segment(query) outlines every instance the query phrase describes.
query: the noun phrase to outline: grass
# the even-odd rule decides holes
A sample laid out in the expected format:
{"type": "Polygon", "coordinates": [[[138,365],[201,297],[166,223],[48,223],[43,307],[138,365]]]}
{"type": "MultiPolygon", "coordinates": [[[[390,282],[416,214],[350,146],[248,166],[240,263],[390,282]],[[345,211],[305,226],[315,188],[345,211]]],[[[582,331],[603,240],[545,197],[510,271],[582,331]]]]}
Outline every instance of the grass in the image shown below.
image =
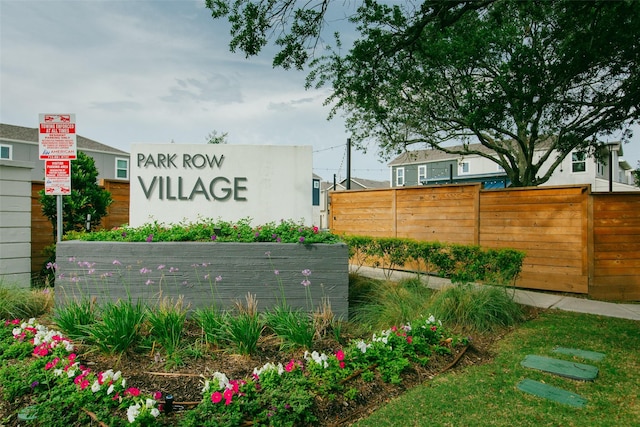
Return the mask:
{"type": "Polygon", "coordinates": [[[53,306],[53,295],[49,289],[39,290],[31,290],[27,288],[15,286],[0,279],[0,319],[22,318],[27,319],[33,317],[37,317],[50,311],[53,306]]]}
{"type": "Polygon", "coordinates": [[[381,408],[368,418],[355,425],[360,426],[419,426],[426,425],[449,426],[612,426],[637,426],[640,416],[640,322],[629,320],[557,311],[550,311],[541,314],[537,319],[524,323],[503,339],[495,348],[496,356],[492,362],[443,375],[410,391],[381,408]],[[557,346],[569,347],[606,353],[605,358],[599,362],[586,361],[578,358],[578,362],[592,364],[599,368],[599,375],[594,382],[579,382],[524,368],[519,363],[529,354],[562,358],[551,351],[557,346]],[[589,400],[585,408],[578,409],[526,394],[517,389],[517,384],[525,377],[576,393],[589,400]]]}

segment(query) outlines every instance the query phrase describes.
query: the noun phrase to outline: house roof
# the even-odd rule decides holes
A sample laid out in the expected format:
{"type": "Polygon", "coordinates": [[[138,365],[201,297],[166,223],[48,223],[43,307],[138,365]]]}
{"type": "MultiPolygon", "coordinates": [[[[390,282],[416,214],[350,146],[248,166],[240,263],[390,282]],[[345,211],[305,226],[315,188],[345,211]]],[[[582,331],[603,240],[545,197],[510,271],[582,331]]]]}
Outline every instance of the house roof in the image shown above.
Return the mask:
{"type": "MultiPolygon", "coordinates": [[[[355,184],[364,189],[379,188],[386,188],[390,187],[390,181],[382,181],[351,177],[352,184],[355,184]]],[[[324,190],[332,190],[333,186],[332,182],[325,181],[321,183],[321,188],[324,190]]],[[[336,183],[337,189],[342,190],[346,189],[346,178],[336,183]]]]}
{"type": "MultiPolygon", "coordinates": [[[[32,128],[0,123],[0,139],[34,143],[39,144],[39,132],[38,128],[32,128]]],[[[97,151],[123,155],[129,155],[129,153],[79,135],[76,138],[77,148],[80,149],[90,151],[97,151]]]]}
{"type": "MultiPolygon", "coordinates": [[[[457,160],[462,156],[459,154],[451,154],[431,148],[426,149],[407,151],[402,153],[397,157],[387,164],[391,167],[419,163],[440,161],[453,160],[457,160]]],[[[490,154],[495,154],[495,151],[479,143],[466,145],[468,150],[490,154]]],[[[623,156],[622,144],[619,142],[612,142],[608,143],[604,143],[603,148],[610,144],[615,152],[616,150],[619,156],[623,156]]],[[[551,139],[545,139],[536,145],[536,149],[547,149],[551,143],[551,139]]],[[[446,148],[454,150],[462,150],[464,145],[457,145],[446,148]]],[[[468,154],[472,156],[476,154],[468,154]]]]}
{"type": "MultiPolygon", "coordinates": [[[[407,151],[402,153],[388,164],[388,166],[394,166],[426,162],[442,161],[447,160],[456,160],[460,158],[460,154],[450,154],[436,149],[428,148],[429,149],[407,151]]],[[[468,149],[472,151],[478,151],[486,153],[494,153],[494,151],[477,142],[476,144],[469,144],[468,149]]],[[[447,147],[453,149],[462,149],[462,144],[457,146],[447,147]]]]}

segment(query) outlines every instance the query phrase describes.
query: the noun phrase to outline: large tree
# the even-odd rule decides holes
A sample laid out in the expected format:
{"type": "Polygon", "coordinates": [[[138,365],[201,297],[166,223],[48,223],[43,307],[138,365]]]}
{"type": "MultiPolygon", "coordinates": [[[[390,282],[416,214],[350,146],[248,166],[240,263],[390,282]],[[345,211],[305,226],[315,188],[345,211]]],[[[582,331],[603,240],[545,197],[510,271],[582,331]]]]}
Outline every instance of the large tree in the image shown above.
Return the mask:
{"type": "Polygon", "coordinates": [[[505,170],[514,187],[544,184],[564,158],[574,150],[597,154],[602,141],[618,134],[624,142],[632,136],[629,127],[638,120],[640,100],[640,1],[514,1],[506,0],[405,2],[401,4],[364,0],[350,18],[361,35],[345,53],[337,36],[335,46],[319,56],[317,48],[323,44],[322,31],[331,1],[325,0],[299,3],[294,0],[218,0],[207,2],[215,17],[227,17],[232,23],[231,49],[242,49],[248,56],[257,54],[272,36],[281,48],[274,58],[274,65],[300,68],[310,64],[309,85],[332,85],[333,113],[344,112],[353,141],[363,149],[373,139],[386,158],[410,147],[430,147],[456,154],[475,154],[492,159],[505,170]],[[475,150],[474,141],[491,150],[475,150]]]}

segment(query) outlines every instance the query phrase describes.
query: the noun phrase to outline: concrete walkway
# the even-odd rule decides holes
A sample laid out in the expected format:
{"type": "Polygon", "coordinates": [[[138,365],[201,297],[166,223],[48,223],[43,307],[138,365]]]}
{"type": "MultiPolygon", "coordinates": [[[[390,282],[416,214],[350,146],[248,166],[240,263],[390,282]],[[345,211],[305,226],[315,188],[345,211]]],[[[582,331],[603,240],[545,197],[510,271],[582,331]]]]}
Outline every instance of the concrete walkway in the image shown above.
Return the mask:
{"type": "MultiPolygon", "coordinates": [[[[554,309],[612,317],[630,319],[640,321],[640,304],[613,303],[568,296],[526,290],[514,289],[514,300],[521,304],[546,309],[554,309]]],[[[386,279],[385,270],[378,268],[351,266],[349,270],[364,276],[379,279],[386,279]]],[[[450,280],[431,276],[422,276],[422,280],[428,287],[436,289],[451,285],[450,280]]],[[[417,277],[415,273],[392,270],[389,280],[417,277]]]]}

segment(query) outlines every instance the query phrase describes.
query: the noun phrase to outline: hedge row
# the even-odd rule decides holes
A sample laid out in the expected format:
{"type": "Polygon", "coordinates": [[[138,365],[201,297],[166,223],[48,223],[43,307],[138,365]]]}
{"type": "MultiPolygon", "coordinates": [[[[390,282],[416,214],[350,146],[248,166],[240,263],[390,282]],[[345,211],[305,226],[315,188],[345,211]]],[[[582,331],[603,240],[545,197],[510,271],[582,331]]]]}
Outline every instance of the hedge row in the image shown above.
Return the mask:
{"type": "Polygon", "coordinates": [[[481,283],[507,285],[513,284],[521,270],[525,253],[514,249],[489,249],[474,245],[465,245],[418,241],[410,239],[396,238],[381,238],[362,236],[342,236],[343,240],[348,244],[351,262],[359,266],[366,265],[383,268],[388,272],[409,266],[411,270],[415,270],[448,278],[454,283],[481,283]]]}

